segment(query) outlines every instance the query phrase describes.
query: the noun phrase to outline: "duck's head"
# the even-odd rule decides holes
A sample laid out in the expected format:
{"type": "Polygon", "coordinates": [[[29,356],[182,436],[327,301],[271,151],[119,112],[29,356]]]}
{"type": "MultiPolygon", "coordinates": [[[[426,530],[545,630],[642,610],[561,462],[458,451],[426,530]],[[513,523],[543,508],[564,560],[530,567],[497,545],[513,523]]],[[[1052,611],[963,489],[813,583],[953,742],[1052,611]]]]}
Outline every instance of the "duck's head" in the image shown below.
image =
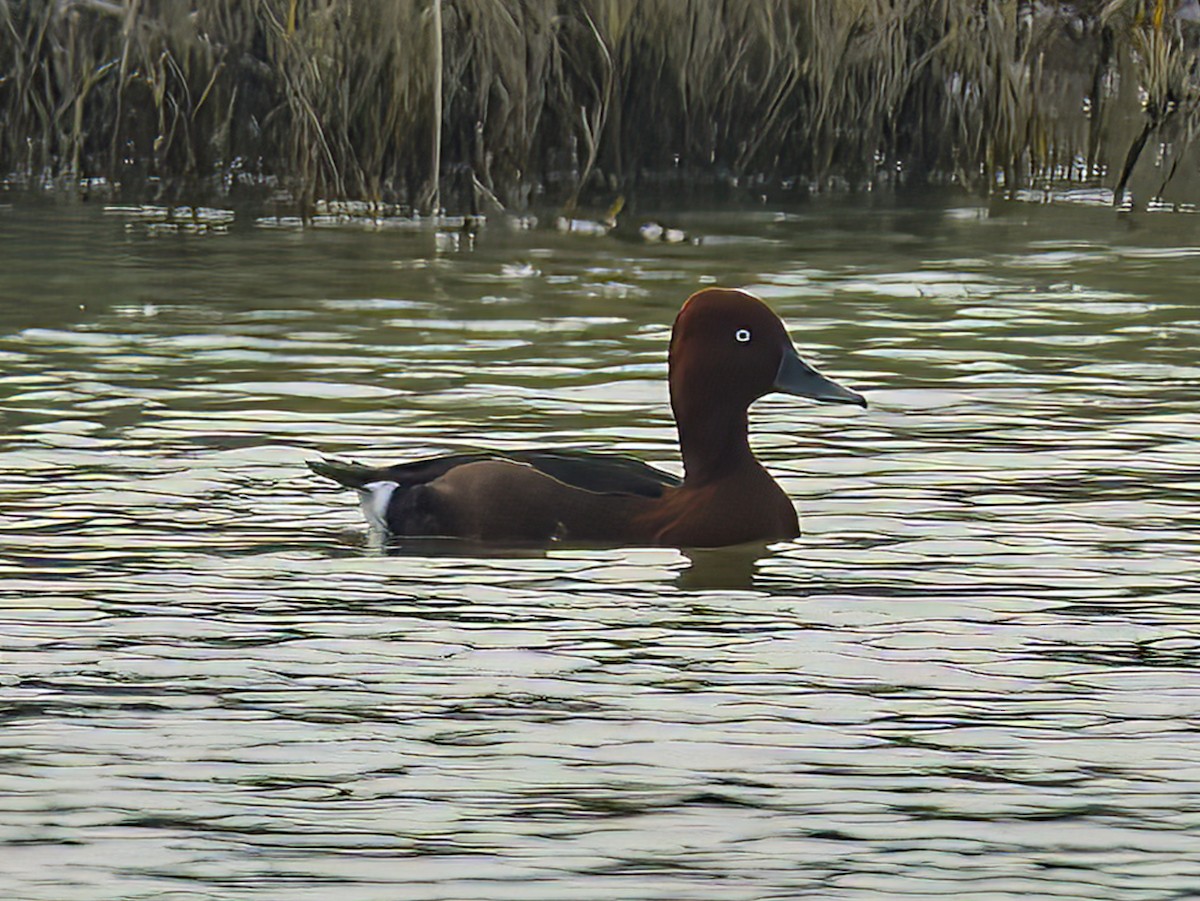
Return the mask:
{"type": "Polygon", "coordinates": [[[751,294],[737,289],[707,288],[689,296],[676,318],[672,333],[669,356],[670,379],[673,404],[730,404],[743,409],[767,393],[780,392],[830,403],[867,404],[863,396],[822,375],[800,358],[781,320],[768,306],[751,294]]]}

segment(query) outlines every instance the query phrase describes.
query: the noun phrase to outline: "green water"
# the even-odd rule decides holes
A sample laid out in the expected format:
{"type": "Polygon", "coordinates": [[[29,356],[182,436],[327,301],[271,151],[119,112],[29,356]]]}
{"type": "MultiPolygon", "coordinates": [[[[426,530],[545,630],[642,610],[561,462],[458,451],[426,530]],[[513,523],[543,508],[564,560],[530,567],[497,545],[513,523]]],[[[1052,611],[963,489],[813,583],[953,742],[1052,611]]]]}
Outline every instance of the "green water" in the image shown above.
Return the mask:
{"type": "Polygon", "coordinates": [[[1101,206],[934,199],[825,199],[803,208],[673,216],[701,243],[672,245],[488,225],[471,243],[420,228],[265,228],[241,212],[219,230],[176,234],[130,212],[8,198],[0,212],[0,897],[52,901],[142,899],[893,899],[897,897],[1174,899],[1200,892],[1200,516],[1200,365],[1200,224],[1194,215],[1149,214],[1125,220],[1101,206]],[[627,549],[509,555],[373,546],[352,496],[309,474],[303,462],[325,452],[381,463],[478,446],[611,448],[678,469],[665,385],[665,341],[680,301],[709,282],[750,287],[782,314],[804,356],[871,399],[868,411],[770,397],[752,410],[753,445],[801,509],[806,536],[757,553],[627,549]]]}

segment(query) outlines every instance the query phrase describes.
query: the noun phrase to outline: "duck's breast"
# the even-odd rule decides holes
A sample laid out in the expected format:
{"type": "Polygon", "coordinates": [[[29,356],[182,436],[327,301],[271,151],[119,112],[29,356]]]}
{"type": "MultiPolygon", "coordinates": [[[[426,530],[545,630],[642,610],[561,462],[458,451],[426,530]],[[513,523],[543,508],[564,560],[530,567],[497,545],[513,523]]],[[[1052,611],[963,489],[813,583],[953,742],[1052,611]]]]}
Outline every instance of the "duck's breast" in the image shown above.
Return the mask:
{"type": "Polygon", "coordinates": [[[647,516],[654,521],[654,544],[683,547],[719,547],[754,542],[781,540],[798,537],[800,533],[798,517],[793,503],[766,471],[760,469],[760,473],[736,474],[698,486],[685,486],[669,491],[662,504],[647,516]]]}

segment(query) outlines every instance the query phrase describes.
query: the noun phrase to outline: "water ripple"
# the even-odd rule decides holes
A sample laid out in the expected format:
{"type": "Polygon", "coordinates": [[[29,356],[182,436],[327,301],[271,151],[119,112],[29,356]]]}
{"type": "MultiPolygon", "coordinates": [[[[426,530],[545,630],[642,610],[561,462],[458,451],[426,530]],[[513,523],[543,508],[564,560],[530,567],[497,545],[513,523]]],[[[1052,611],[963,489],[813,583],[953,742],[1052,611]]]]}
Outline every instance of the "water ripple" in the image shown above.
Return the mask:
{"type": "Polygon", "coordinates": [[[942,210],[834,203],[799,214],[681,216],[680,226],[706,239],[697,249],[484,228],[473,250],[435,257],[429,233],[264,229],[217,211],[232,239],[199,241],[145,227],[194,215],[169,208],[103,211],[15,206],[7,211],[0,313],[0,833],[4,897],[82,901],[117,897],[437,899],[919,897],[1185,898],[1200,881],[1199,651],[1195,351],[1196,225],[1155,214],[1131,232],[1089,204],[962,206],[959,198],[942,210]],[[667,329],[682,296],[707,281],[753,285],[784,315],[805,355],[870,395],[867,413],[767,398],[752,413],[755,446],[802,511],[806,536],[759,551],[636,549],[493,552],[435,543],[381,549],[366,538],[354,500],[311,477],[304,462],[324,452],[382,461],[486,445],[618,448],[678,472],[664,379],[667,329]],[[51,234],[62,251],[52,267],[38,250],[51,234]]]}

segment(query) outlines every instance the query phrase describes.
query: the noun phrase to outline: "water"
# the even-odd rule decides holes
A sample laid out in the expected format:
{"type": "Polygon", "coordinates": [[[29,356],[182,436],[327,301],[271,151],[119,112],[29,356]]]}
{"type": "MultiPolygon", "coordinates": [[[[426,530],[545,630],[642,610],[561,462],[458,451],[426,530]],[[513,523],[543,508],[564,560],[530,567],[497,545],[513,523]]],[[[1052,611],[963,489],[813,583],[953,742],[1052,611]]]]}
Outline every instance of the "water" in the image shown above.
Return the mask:
{"type": "Polygon", "coordinates": [[[1153,214],[1126,221],[1099,207],[957,200],[826,200],[798,211],[684,215],[699,247],[488,227],[470,250],[428,229],[265,229],[241,215],[227,228],[175,235],[127,213],[19,202],[0,209],[0,896],[13,901],[141,899],[893,899],[898,897],[1170,899],[1200,896],[1200,537],[1197,533],[1200,227],[1194,216],[1153,214]],[[755,445],[802,510],[806,536],[761,554],[640,549],[481,555],[412,548],[386,553],[368,542],[353,498],[307,473],[303,461],[325,452],[384,462],[479,445],[617,448],[669,468],[678,466],[665,389],[665,340],[680,300],[710,281],[752,286],[784,316],[805,356],[871,398],[868,412],[769,398],[752,415],[755,445]]]}

